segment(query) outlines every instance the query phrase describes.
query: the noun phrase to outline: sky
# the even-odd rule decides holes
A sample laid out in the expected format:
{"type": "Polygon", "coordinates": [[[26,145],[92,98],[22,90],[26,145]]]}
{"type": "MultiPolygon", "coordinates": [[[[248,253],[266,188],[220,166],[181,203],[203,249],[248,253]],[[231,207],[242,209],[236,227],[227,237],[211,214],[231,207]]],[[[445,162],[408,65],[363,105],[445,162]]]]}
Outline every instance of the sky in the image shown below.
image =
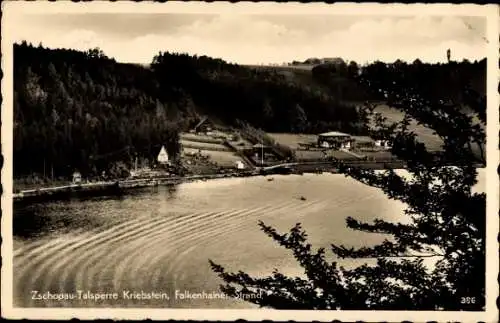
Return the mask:
{"type": "Polygon", "coordinates": [[[242,64],[278,64],[315,57],[340,57],[346,60],[365,63],[377,60],[392,62],[398,59],[412,61],[417,58],[427,62],[446,61],[446,49],[451,49],[453,59],[460,60],[464,58],[471,60],[480,59],[486,56],[486,19],[482,17],[448,16],[393,16],[310,14],[238,14],[149,13],[26,13],[16,16],[16,27],[10,30],[15,41],[27,40],[37,46],[40,42],[46,47],[85,50],[89,48],[99,47],[109,56],[121,62],[150,63],[155,54],[161,51],[179,52],[223,58],[227,61],[242,64]]]}

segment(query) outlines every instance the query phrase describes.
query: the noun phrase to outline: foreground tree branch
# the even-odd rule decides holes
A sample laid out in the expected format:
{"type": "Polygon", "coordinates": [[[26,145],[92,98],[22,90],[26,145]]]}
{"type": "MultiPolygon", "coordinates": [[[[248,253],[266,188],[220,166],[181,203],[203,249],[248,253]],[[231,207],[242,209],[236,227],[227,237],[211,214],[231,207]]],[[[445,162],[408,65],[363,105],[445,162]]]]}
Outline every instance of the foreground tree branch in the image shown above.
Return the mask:
{"type": "MultiPolygon", "coordinates": [[[[411,219],[408,224],[392,223],[377,218],[369,224],[352,218],[346,218],[346,226],[354,230],[390,236],[379,245],[356,248],[332,244],[329,256],[324,249],[315,250],[308,242],[305,230],[298,224],[287,233],[281,233],[260,222],[261,229],[278,244],[292,252],[299,265],[304,269],[304,277],[287,277],[276,271],[266,278],[253,278],[242,272],[228,274],[222,266],[210,261],[212,268],[224,280],[223,291],[233,296],[242,291],[251,291],[264,296],[249,301],[264,307],[303,309],[325,309],[448,310],[469,309],[480,310],[484,307],[485,247],[485,194],[471,192],[477,181],[477,167],[485,164],[484,143],[485,100],[465,83],[459,101],[438,96],[429,89],[415,75],[434,67],[425,64],[405,65],[376,63],[363,71],[357,81],[373,91],[384,94],[384,99],[392,106],[404,112],[405,116],[400,122],[390,123],[380,115],[376,115],[374,105],[367,102],[364,110],[372,123],[369,135],[381,139],[388,139],[393,142],[392,153],[406,164],[406,174],[392,170],[377,171],[349,167],[337,160],[337,166],[345,175],[367,185],[381,189],[389,198],[403,202],[407,206],[403,216],[411,219]],[[431,128],[443,144],[440,150],[431,152],[412,129],[415,123],[431,128]],[[376,265],[365,264],[353,269],[342,268],[340,262],[350,258],[377,258],[376,265]],[[475,297],[478,303],[465,305],[461,303],[461,297],[475,297]],[[425,265],[423,259],[435,259],[434,266],[425,265]]],[[[455,66],[442,67],[449,70],[455,66]]]]}

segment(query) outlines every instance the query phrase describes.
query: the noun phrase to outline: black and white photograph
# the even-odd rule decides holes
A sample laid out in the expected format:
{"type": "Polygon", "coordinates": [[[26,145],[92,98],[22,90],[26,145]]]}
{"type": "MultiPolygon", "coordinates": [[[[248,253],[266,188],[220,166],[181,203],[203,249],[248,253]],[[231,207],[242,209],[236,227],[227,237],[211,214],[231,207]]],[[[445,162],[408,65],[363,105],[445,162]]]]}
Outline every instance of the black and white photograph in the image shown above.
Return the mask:
{"type": "Polygon", "coordinates": [[[498,102],[498,6],[289,3],[97,2],[91,3],[7,2],[2,3],[2,239],[2,318],[100,318],[309,320],[470,321],[498,322],[498,270],[498,102]]]}

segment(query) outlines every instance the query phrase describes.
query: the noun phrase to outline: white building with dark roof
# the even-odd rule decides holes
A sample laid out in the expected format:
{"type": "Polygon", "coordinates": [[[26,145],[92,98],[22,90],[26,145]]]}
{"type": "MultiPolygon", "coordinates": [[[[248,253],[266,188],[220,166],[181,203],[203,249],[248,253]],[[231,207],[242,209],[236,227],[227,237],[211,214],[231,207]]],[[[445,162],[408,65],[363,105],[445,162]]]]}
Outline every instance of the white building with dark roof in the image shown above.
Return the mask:
{"type": "Polygon", "coordinates": [[[351,135],[345,133],[334,131],[323,133],[318,135],[318,146],[323,148],[340,149],[350,149],[354,140],[352,139],[351,135]]]}

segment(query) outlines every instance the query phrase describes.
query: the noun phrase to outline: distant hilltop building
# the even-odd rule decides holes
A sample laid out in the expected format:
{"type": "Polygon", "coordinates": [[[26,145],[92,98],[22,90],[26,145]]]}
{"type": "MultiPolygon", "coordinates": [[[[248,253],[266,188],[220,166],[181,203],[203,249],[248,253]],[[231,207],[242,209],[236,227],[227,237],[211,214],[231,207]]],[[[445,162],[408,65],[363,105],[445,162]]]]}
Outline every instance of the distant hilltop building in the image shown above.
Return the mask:
{"type": "Polygon", "coordinates": [[[314,65],[323,64],[331,64],[338,65],[345,64],[345,62],[342,58],[338,57],[332,57],[330,58],[310,58],[304,61],[304,64],[310,64],[314,65]]]}
{"type": "Polygon", "coordinates": [[[320,64],[323,62],[320,59],[316,58],[309,58],[304,61],[305,64],[320,64]]]}
{"type": "Polygon", "coordinates": [[[163,145],[158,155],[157,160],[159,164],[165,165],[169,165],[170,163],[169,157],[167,152],[164,146],[163,145]]]}
{"type": "Polygon", "coordinates": [[[324,58],[322,59],[322,63],[326,64],[326,63],[338,65],[341,64],[345,64],[345,62],[342,58],[336,57],[332,58],[324,58]]]}

